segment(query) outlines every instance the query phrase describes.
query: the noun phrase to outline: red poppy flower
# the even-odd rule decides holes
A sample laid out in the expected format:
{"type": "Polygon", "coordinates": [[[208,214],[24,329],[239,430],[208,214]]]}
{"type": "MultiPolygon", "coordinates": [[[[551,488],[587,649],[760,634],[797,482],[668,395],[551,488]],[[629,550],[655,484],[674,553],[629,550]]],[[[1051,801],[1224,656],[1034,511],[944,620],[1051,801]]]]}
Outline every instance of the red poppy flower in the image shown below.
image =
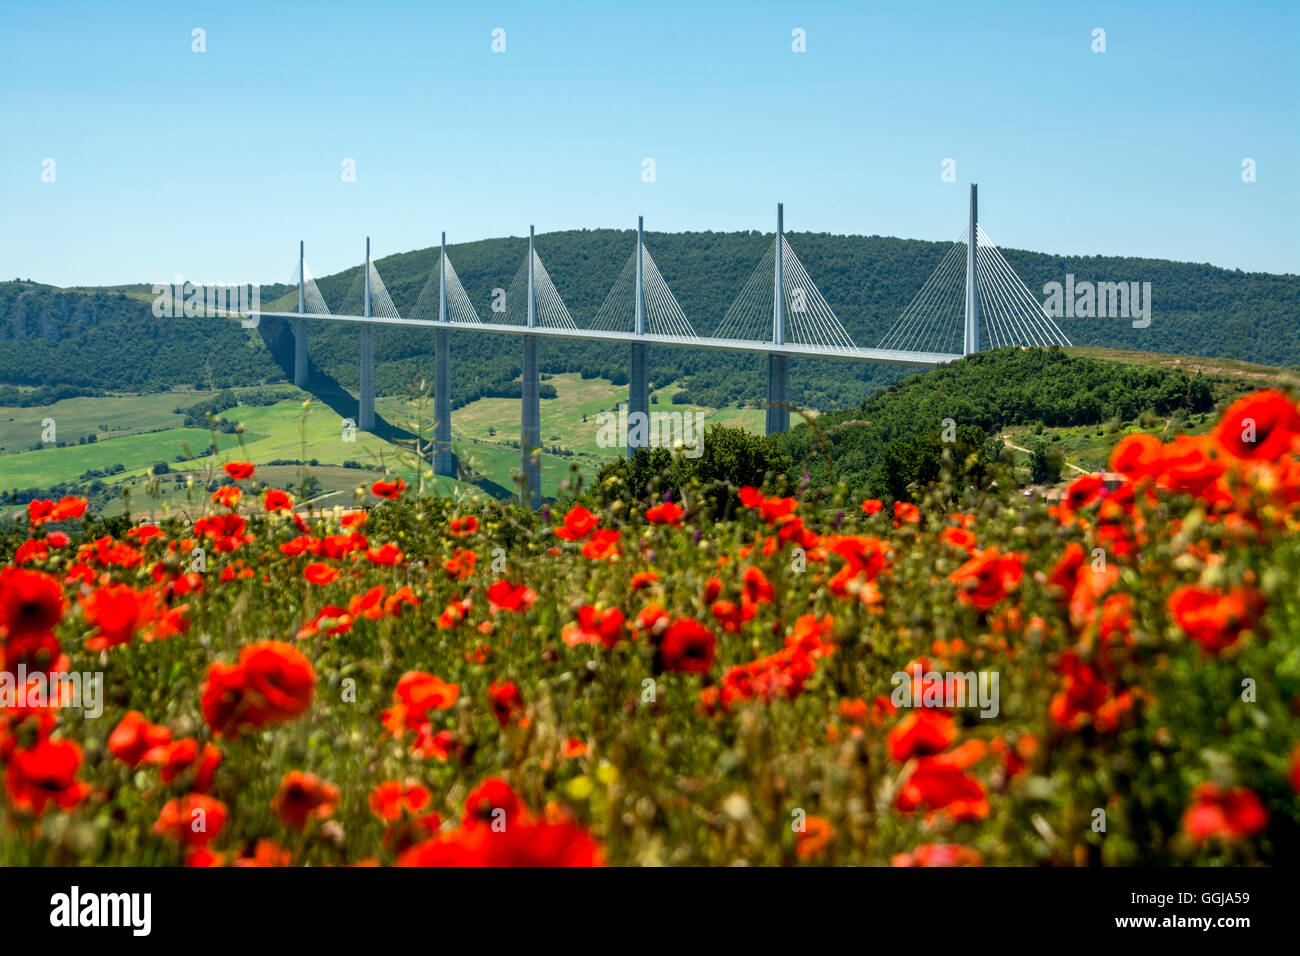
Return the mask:
{"type": "Polygon", "coordinates": [[[583,506],[577,505],[567,512],[562,526],[554,529],[555,535],[561,539],[575,541],[585,539],[596,528],[600,519],[583,506]]]}
{"type": "Polygon", "coordinates": [[[878,499],[866,499],[862,502],[861,509],[864,515],[871,516],[880,513],[883,509],[883,502],[878,499]]]}
{"type": "Polygon", "coordinates": [[[462,818],[462,825],[467,826],[501,824],[508,826],[518,820],[523,809],[522,803],[509,785],[499,777],[484,779],[466,797],[462,818]]]}
{"type": "Polygon", "coordinates": [[[215,662],[210,665],[201,690],[201,707],[205,720],[217,735],[236,736],[243,730],[289,720],[303,713],[310,704],[313,695],[315,675],[310,662],[292,646],[277,640],[247,645],[240,651],[238,663],[231,665],[215,662]]]}
{"type": "Polygon", "coordinates": [[[1023,575],[1023,566],[1018,555],[1001,553],[997,548],[987,548],[976,553],[964,564],[949,575],[949,580],[958,585],[957,600],[986,612],[1000,601],[1006,598],[1018,587],[1023,575]]]}
{"type": "Polygon", "coordinates": [[[897,867],[977,867],[982,865],[983,861],[982,855],[974,849],[958,844],[947,843],[939,844],[920,844],[910,853],[900,853],[892,857],[891,865],[897,867]]]}
{"type": "Polygon", "coordinates": [[[340,575],[339,569],[322,562],[313,562],[304,567],[304,578],[310,583],[321,586],[333,583],[340,575]]]}
{"type": "Polygon", "coordinates": [[[682,507],[671,501],[665,501],[646,510],[645,516],[648,521],[654,524],[661,524],[678,525],[685,511],[682,507]]]}
{"type": "Polygon", "coordinates": [[[86,640],[85,647],[90,650],[102,650],[129,642],[137,632],[155,620],[162,607],[157,594],[148,590],[138,591],[128,585],[122,584],[98,588],[81,601],[84,615],[88,623],[96,627],[96,633],[86,640]]]}
{"type": "Polygon", "coordinates": [[[303,829],[309,820],[323,820],[332,816],[337,807],[340,796],[338,788],[313,774],[293,769],[285,775],[276,794],[271,803],[271,807],[288,827],[299,830],[303,829]]]}
{"type": "Polygon", "coordinates": [[[408,584],[403,586],[383,600],[383,612],[385,616],[395,617],[399,615],[404,607],[418,607],[420,602],[408,584]]]}
{"type": "Polygon", "coordinates": [[[717,600],[711,606],[711,611],[714,617],[727,633],[738,634],[744,624],[753,618],[756,613],[756,605],[748,602],[739,603],[729,600],[717,600]]]}
{"type": "Polygon", "coordinates": [[[214,542],[214,547],[218,552],[227,553],[235,551],[245,543],[252,540],[252,536],[245,534],[246,522],[239,514],[224,514],[203,516],[195,522],[194,528],[196,536],[204,537],[214,542]]]}
{"type": "Polygon", "coordinates": [[[1213,431],[1214,438],[1220,447],[1237,458],[1255,461],[1270,461],[1278,459],[1291,450],[1300,436],[1300,411],[1284,393],[1271,389],[1256,392],[1238,399],[1225,411],[1213,431]]]}
{"type": "Polygon", "coordinates": [[[561,635],[566,644],[573,646],[581,644],[601,644],[607,648],[613,648],[624,635],[624,616],[622,610],[617,607],[602,610],[590,605],[585,605],[579,610],[577,624],[565,626],[561,635]]]}
{"type": "Polygon", "coordinates": [[[160,768],[160,777],[165,784],[171,784],[183,773],[194,767],[196,774],[190,790],[204,792],[209,788],[214,774],[222,759],[221,750],[211,743],[200,746],[196,737],[189,737],[160,744],[145,754],[144,761],[160,768]]]}
{"type": "Polygon", "coordinates": [[[6,566],[0,569],[0,632],[12,638],[27,634],[50,631],[60,622],[66,609],[66,602],[61,584],[56,578],[45,573],[6,566]]]}
{"type": "Polygon", "coordinates": [[[264,509],[268,512],[274,512],[287,511],[293,509],[293,500],[285,491],[277,489],[272,489],[267,491],[264,501],[264,509]]]}
{"type": "Polygon", "coordinates": [[[450,602],[435,622],[440,629],[452,629],[464,622],[468,613],[472,608],[472,602],[468,599],[450,602]]]}
{"type": "Polygon", "coordinates": [[[807,861],[818,857],[829,847],[834,837],[835,830],[828,818],[817,816],[808,816],[803,822],[805,827],[798,832],[796,839],[796,855],[798,859],[807,861]]]}
{"type": "Polygon", "coordinates": [[[1193,800],[1186,810],[1182,820],[1183,831],[1192,841],[1201,842],[1214,837],[1232,842],[1255,836],[1267,827],[1269,816],[1268,811],[1255,793],[1244,787],[1223,788],[1212,781],[1197,786],[1193,792],[1193,800]]]}
{"type": "Polygon", "coordinates": [[[253,476],[255,468],[253,463],[244,461],[234,461],[224,464],[224,471],[233,479],[237,481],[242,480],[247,480],[253,476]]]}
{"type": "Polygon", "coordinates": [[[110,734],[107,744],[109,752],[130,767],[134,768],[143,760],[146,754],[155,748],[169,743],[171,739],[171,730],[164,726],[152,724],[138,711],[129,711],[110,734]]]}
{"type": "Polygon", "coordinates": [[[376,549],[370,548],[366,550],[366,558],[372,563],[377,565],[394,567],[400,564],[406,556],[395,544],[388,542],[376,549]]]}
{"type": "Polygon", "coordinates": [[[1205,654],[1216,654],[1237,641],[1243,631],[1252,627],[1262,600],[1256,591],[1245,588],[1236,588],[1227,591],[1193,586],[1183,586],[1175,590],[1168,599],[1168,607],[1179,627],[1201,646],[1205,654]]]}
{"type": "Polygon", "coordinates": [[[1063,677],[1064,688],[1055,695],[1049,705],[1049,715],[1055,724],[1069,730],[1078,730],[1090,724],[1100,733],[1114,733],[1118,728],[1122,720],[1133,708],[1136,701],[1135,693],[1108,684],[1094,667],[1080,659],[1075,651],[1067,651],[1061,655],[1059,670],[1063,677]]]}
{"type": "Polygon", "coordinates": [[[922,708],[909,713],[890,730],[888,741],[891,757],[901,763],[913,757],[937,754],[947,749],[956,740],[957,730],[952,717],[940,711],[922,708]]]}
{"type": "Polygon", "coordinates": [[[953,751],[941,754],[916,758],[911,772],[904,781],[896,796],[895,805],[901,812],[912,812],[922,808],[927,810],[927,818],[942,815],[956,822],[987,817],[990,811],[984,788],[976,779],[965,772],[965,768],[984,751],[981,745],[974,740],[953,751]]]}
{"type": "Polygon", "coordinates": [[[59,522],[82,517],[87,507],[87,499],[75,496],[66,496],[55,502],[48,500],[34,500],[28,503],[28,514],[29,522],[33,525],[39,525],[48,522],[59,522]]]}
{"type": "Polygon", "coordinates": [[[976,536],[968,529],[953,527],[946,527],[939,535],[941,541],[969,554],[976,550],[977,542],[976,536]]]}
{"type": "Polygon", "coordinates": [[[1133,480],[1145,477],[1155,477],[1162,469],[1164,446],[1157,437],[1143,432],[1138,432],[1124,437],[1115,447],[1110,456],[1109,463],[1111,470],[1133,480]]]}
{"type": "Polygon", "coordinates": [[[226,805],[219,800],[200,793],[191,793],[186,796],[170,800],[163,807],[153,827],[154,832],[167,837],[184,846],[204,846],[216,838],[224,827],[228,813],[226,805]]]}
{"type": "Polygon", "coordinates": [[[389,822],[399,820],[405,814],[418,814],[429,804],[431,797],[429,790],[417,782],[393,780],[381,783],[372,790],[369,797],[369,804],[374,814],[382,820],[389,822]]]}
{"type": "Polygon", "coordinates": [[[414,845],[398,857],[398,866],[585,867],[602,865],[603,856],[600,845],[581,827],[572,823],[552,823],[529,818],[499,831],[487,826],[462,827],[431,840],[414,845]]]}
{"type": "Polygon", "coordinates": [[[404,480],[399,477],[391,481],[377,480],[371,485],[371,491],[375,496],[388,500],[396,500],[406,488],[404,480]]]}
{"type": "Polygon", "coordinates": [[[15,749],[9,757],[5,775],[5,789],[11,808],[21,813],[39,816],[50,803],[62,809],[70,809],[80,803],[90,792],[90,785],[77,780],[75,775],[82,761],[82,750],[74,741],[42,739],[30,748],[15,749]]]}
{"type": "Polygon", "coordinates": [[[489,688],[489,698],[493,713],[500,725],[504,727],[511,723],[516,717],[523,714],[524,706],[522,695],[518,687],[512,682],[499,683],[493,682],[489,688]]]}
{"type": "Polygon", "coordinates": [[[346,609],[340,606],[331,604],[323,607],[313,619],[305,620],[295,636],[299,639],[316,636],[322,632],[330,636],[336,636],[350,630],[354,622],[353,617],[346,609]]]}
{"type": "Polygon", "coordinates": [[[505,580],[496,582],[487,589],[488,599],[493,606],[500,609],[510,611],[525,611],[533,605],[537,596],[535,592],[521,584],[514,584],[505,580]]]}
{"type": "Polygon", "coordinates": [[[234,509],[237,507],[242,497],[242,490],[236,486],[229,485],[218,488],[211,496],[212,502],[227,508],[234,509]]]}
{"type": "MultiPolygon", "coordinates": [[[[255,845],[252,854],[239,857],[232,861],[232,866],[241,868],[286,867],[291,864],[292,856],[290,851],[281,847],[273,841],[268,839],[259,839],[255,845]]],[[[192,851],[191,855],[201,851],[192,851]]]]}
{"type": "Polygon", "coordinates": [[[657,660],[662,670],[706,673],[713,663],[715,648],[715,637],[712,631],[696,620],[689,618],[679,618],[671,623],[664,632],[657,649],[657,660]]]}
{"type": "Polygon", "coordinates": [[[592,532],[591,537],[582,547],[581,552],[584,557],[593,560],[616,560],[620,554],[619,543],[621,536],[621,532],[614,529],[599,529],[592,532]]]}
{"type": "Polygon", "coordinates": [[[478,530],[478,520],[474,515],[453,518],[448,525],[448,533],[454,537],[464,537],[478,530]]]}
{"type": "Polygon", "coordinates": [[[921,517],[919,508],[915,504],[900,501],[894,503],[894,528],[900,528],[906,524],[919,524],[921,517]]]}
{"type": "Polygon", "coordinates": [[[743,574],[742,587],[742,598],[745,603],[752,604],[762,604],[771,603],[774,598],[774,588],[760,569],[751,565],[746,568],[743,574]]]}
{"type": "Polygon", "coordinates": [[[446,682],[437,676],[423,671],[407,671],[399,679],[394,692],[394,706],[382,713],[382,720],[387,730],[399,739],[407,728],[417,732],[429,721],[429,711],[447,710],[455,704],[459,697],[459,684],[446,682]]]}
{"type": "Polygon", "coordinates": [[[638,591],[650,586],[659,580],[658,574],[652,571],[645,571],[633,575],[629,583],[631,590],[638,591]]]}

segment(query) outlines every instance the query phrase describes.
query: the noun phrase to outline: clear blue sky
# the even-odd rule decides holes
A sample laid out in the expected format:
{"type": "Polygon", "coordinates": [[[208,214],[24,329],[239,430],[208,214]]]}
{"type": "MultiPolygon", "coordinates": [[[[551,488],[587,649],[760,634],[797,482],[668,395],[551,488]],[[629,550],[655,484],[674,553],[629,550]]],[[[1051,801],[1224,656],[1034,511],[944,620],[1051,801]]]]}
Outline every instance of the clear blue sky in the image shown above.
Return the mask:
{"type": "Polygon", "coordinates": [[[323,275],[358,262],[369,233],[376,257],[435,244],[440,228],[454,241],[581,227],[631,227],[642,212],[651,231],[773,229],[775,202],[785,202],[787,229],[952,240],[963,228],[968,182],[980,183],[981,223],[999,245],[1060,253],[1150,256],[1275,272],[1300,270],[1300,2],[943,3],[572,2],[491,3],[373,2],[65,3],[49,0],[0,6],[0,275],[68,285],[163,280],[179,272],[198,282],[286,281],[303,237],[312,271],[323,275]],[[191,53],[191,30],[205,29],[207,53],[191,53]],[[506,53],[491,52],[491,30],[506,29],[506,53]],[[1092,29],[1105,28],[1107,53],[1092,53],[1092,29]],[[941,182],[941,162],[956,159],[957,183],[941,182]],[[343,159],[356,159],[357,183],[341,182],[343,159]],[[1245,157],[1257,161],[1257,183],[1240,180],[1245,157]],[[807,53],[790,51],[795,27],[806,30],[807,53]],[[657,181],[642,182],[642,159],[655,159],[657,181]],[[55,159],[56,182],[40,181],[45,158],[55,159]]]}

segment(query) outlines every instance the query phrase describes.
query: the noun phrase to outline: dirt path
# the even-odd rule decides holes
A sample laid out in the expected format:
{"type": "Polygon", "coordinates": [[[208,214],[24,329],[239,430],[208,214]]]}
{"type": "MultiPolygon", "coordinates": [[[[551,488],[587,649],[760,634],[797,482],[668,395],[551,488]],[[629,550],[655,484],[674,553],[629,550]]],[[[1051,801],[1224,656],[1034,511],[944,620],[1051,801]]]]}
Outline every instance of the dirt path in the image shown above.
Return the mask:
{"type": "MultiPolygon", "coordinates": [[[[1013,444],[1004,437],[1003,440],[1008,447],[1022,452],[1032,456],[1032,451],[1024,447],[1013,444]]],[[[1093,473],[1067,461],[1063,460],[1063,464],[1068,467],[1082,474],[1091,474],[1093,473]]]]}

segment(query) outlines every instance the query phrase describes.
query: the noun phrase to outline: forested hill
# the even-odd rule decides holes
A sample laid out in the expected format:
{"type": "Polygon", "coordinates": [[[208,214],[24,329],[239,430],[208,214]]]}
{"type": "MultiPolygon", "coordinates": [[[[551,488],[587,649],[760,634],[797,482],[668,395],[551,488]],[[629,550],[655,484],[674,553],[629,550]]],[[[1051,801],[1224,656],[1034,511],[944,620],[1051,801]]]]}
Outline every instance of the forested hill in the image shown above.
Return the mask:
{"type": "MultiPolygon", "coordinates": [[[[251,385],[284,377],[265,342],[284,344],[270,320],[260,334],[220,320],[153,318],[148,286],[67,290],[25,282],[0,283],[0,384],[148,390],[178,384],[251,385]]],[[[1136,329],[1128,318],[1061,318],[1057,322],[1075,344],[1229,358],[1275,365],[1300,364],[1300,276],[1239,272],[1190,263],[1115,257],[1068,257],[1003,249],[1009,262],[1041,301],[1044,283],[1065,281],[1151,282],[1152,318],[1149,328],[1136,329]]],[[[794,232],[787,238],[857,344],[873,346],[904,309],[948,250],[950,243],[794,232]]],[[[648,247],[698,333],[710,333],[771,242],[770,233],[647,233],[648,247]]],[[[540,235],[536,246],[567,306],[580,324],[595,315],[633,247],[631,231],[583,230],[540,235]]],[[[651,349],[651,377],[655,385],[686,378],[690,400],[710,405],[762,399],[762,358],[684,349],[651,349]]],[[[849,406],[905,372],[878,366],[805,359],[793,362],[794,402],[822,409],[849,406]]],[[[481,395],[505,393],[520,370],[517,339],[480,336],[468,347],[468,333],[455,333],[451,345],[457,404],[481,395]]],[[[492,289],[508,287],[526,251],[526,238],[506,238],[451,245],[448,252],[476,309],[489,317],[492,289]]],[[[430,373],[433,337],[425,331],[380,330],[376,336],[377,384],[381,392],[399,392],[414,375],[430,373]]],[[[547,342],[542,350],[543,372],[580,371],[626,381],[626,346],[547,342]]],[[[358,329],[319,324],[312,328],[312,363],[347,387],[356,388],[358,329]]],[[[437,260],[432,248],[378,259],[376,265],[399,311],[409,311],[437,260]]],[[[359,276],[359,267],[317,280],[328,304],[338,309],[359,276]]],[[[264,307],[283,294],[291,301],[290,289],[263,287],[264,307]]]]}
{"type": "Polygon", "coordinates": [[[937,466],[942,430],[950,426],[962,450],[957,459],[985,445],[988,435],[1007,427],[1031,425],[1073,426],[1132,421],[1145,414],[1183,418],[1212,411],[1215,403],[1250,386],[1238,380],[1153,365],[1129,364],[1069,356],[1062,348],[1024,349],[1012,347],[975,354],[922,375],[913,375],[877,392],[858,406],[821,415],[811,424],[800,424],[776,438],[779,449],[790,456],[796,480],[806,470],[814,487],[825,488],[844,480],[854,491],[899,498],[929,458],[937,466]]]}

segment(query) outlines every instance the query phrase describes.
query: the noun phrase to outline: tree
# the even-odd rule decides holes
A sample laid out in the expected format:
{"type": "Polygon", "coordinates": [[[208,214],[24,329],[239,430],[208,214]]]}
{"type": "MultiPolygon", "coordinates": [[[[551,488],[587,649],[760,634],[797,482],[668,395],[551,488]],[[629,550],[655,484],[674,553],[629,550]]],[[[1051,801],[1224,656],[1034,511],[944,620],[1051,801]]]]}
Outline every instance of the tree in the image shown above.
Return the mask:
{"type": "Polygon", "coordinates": [[[607,497],[643,502],[671,491],[679,498],[683,489],[702,490],[718,512],[724,511],[735,502],[735,492],[742,486],[759,487],[776,478],[784,479],[792,466],[789,457],[781,452],[770,438],[752,434],[742,429],[713,424],[698,440],[704,444],[695,457],[661,447],[637,450],[631,461],[619,459],[609,463],[598,474],[596,486],[607,497]]]}
{"type": "Polygon", "coordinates": [[[1030,467],[1030,481],[1035,484],[1054,484],[1059,481],[1062,464],[1060,454],[1057,450],[1053,449],[1046,442],[1040,441],[1035,443],[1031,450],[1030,467]]]}

